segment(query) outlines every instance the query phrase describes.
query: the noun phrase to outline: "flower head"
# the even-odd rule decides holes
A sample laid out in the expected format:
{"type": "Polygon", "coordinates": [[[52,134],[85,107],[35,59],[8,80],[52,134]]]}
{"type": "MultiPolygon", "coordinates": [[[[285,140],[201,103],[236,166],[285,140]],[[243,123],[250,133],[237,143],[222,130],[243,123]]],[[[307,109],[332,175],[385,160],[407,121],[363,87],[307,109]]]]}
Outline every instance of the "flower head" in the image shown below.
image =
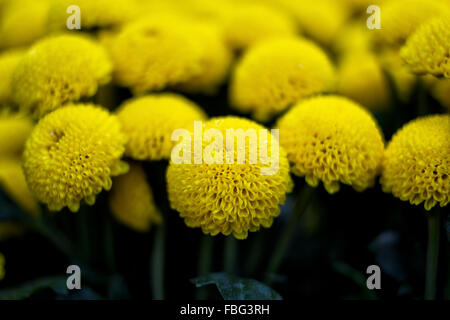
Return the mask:
{"type": "MultiPolygon", "coordinates": [[[[253,163],[249,161],[250,153],[255,151],[250,150],[251,141],[245,145],[245,153],[246,159],[244,163],[236,163],[236,150],[241,147],[234,145],[234,163],[226,163],[227,141],[210,153],[220,152],[216,155],[222,162],[191,164],[184,163],[178,164],[170,163],[167,172],[167,185],[169,198],[172,208],[178,211],[188,227],[200,227],[205,234],[216,235],[220,233],[227,235],[233,234],[237,239],[246,239],[249,231],[254,232],[259,230],[261,226],[267,228],[271,226],[274,218],[278,216],[280,212],[279,205],[283,204],[286,192],[291,191],[292,183],[289,173],[289,165],[284,151],[281,147],[277,159],[279,166],[277,173],[267,175],[261,174],[261,169],[270,166],[259,159],[253,163]]],[[[203,130],[216,129],[225,138],[227,129],[241,129],[247,133],[249,129],[258,131],[265,128],[250,120],[230,116],[211,119],[202,125],[203,130]]],[[[267,139],[269,150],[276,138],[266,131],[265,135],[259,136],[256,146],[259,154],[263,139],[267,139]]],[[[204,138],[202,145],[203,153],[207,152],[209,144],[204,138]]],[[[269,152],[271,156],[276,157],[275,153],[269,152]]],[[[191,153],[191,158],[194,159],[195,154],[191,153]]]]}
{"type": "Polygon", "coordinates": [[[264,41],[249,49],[235,69],[232,79],[230,96],[232,105],[243,112],[252,112],[254,117],[258,120],[265,121],[288,107],[299,100],[314,94],[330,90],[334,83],[334,69],[326,54],[316,45],[310,41],[298,38],[283,38],[264,41]]]}
{"type": "Polygon", "coordinates": [[[450,6],[446,0],[435,0],[431,1],[425,0],[395,0],[393,1],[385,1],[380,7],[382,28],[374,31],[376,41],[382,45],[396,47],[403,45],[409,36],[423,23],[435,17],[449,15],[450,13],[450,6]]]}
{"type": "Polygon", "coordinates": [[[131,99],[123,104],[119,109],[117,115],[122,125],[123,130],[129,140],[126,146],[126,155],[134,159],[141,160],[156,160],[167,159],[171,156],[171,151],[175,143],[171,139],[172,132],[177,129],[187,128],[188,129],[192,127],[195,120],[201,120],[206,119],[205,113],[195,104],[182,96],[174,94],[154,94],[131,99]]]}
{"type": "Polygon", "coordinates": [[[432,115],[416,119],[408,123],[395,134],[387,147],[383,164],[381,183],[384,191],[392,193],[396,197],[404,201],[408,201],[416,206],[423,202],[427,211],[439,203],[442,208],[449,203],[450,197],[450,115],[432,115]]]}
{"type": "Polygon", "coordinates": [[[38,202],[29,189],[22,168],[22,162],[20,158],[14,158],[0,158],[0,186],[7,195],[24,211],[33,216],[38,216],[40,211],[38,202]]]}
{"type": "Polygon", "coordinates": [[[9,112],[10,111],[2,111],[0,114],[0,157],[8,157],[13,156],[20,157],[26,140],[30,134],[33,128],[33,122],[28,118],[23,115],[9,112]]]}
{"type": "Polygon", "coordinates": [[[176,87],[183,91],[195,93],[213,93],[217,90],[218,86],[222,84],[228,74],[232,60],[232,52],[225,44],[222,33],[218,27],[210,23],[198,23],[193,26],[194,31],[193,36],[198,37],[199,43],[203,48],[203,56],[201,60],[201,73],[181,83],[176,87]]]}
{"type": "Polygon", "coordinates": [[[401,55],[409,68],[412,72],[420,74],[428,73],[437,76],[444,76],[450,79],[450,18],[448,17],[433,19],[419,27],[417,31],[410,37],[401,51],[401,55]]]}
{"type": "Polygon", "coordinates": [[[152,224],[158,224],[162,222],[162,218],[160,213],[154,202],[151,188],[147,182],[144,170],[139,164],[131,164],[129,172],[114,179],[114,184],[109,199],[110,208],[117,220],[135,230],[141,232],[145,232],[149,230],[152,224]]]}
{"type": "Polygon", "coordinates": [[[63,30],[66,26],[66,22],[68,18],[67,8],[68,8],[72,5],[77,5],[80,9],[81,26],[82,30],[88,29],[110,27],[117,26],[129,21],[136,16],[137,16],[139,8],[137,1],[133,0],[116,0],[112,1],[108,0],[79,0],[75,1],[71,0],[53,0],[49,9],[48,16],[48,24],[50,30],[63,30]]]}
{"type": "Polygon", "coordinates": [[[41,37],[46,33],[46,28],[47,16],[50,0],[15,0],[6,2],[0,14],[0,48],[17,47],[29,45],[41,37]]]}
{"type": "Polygon", "coordinates": [[[289,13],[293,15],[301,29],[305,34],[324,45],[330,45],[333,41],[338,33],[345,23],[350,13],[347,7],[342,5],[338,1],[328,0],[300,1],[284,0],[278,0],[278,2],[282,4],[289,13]]]}
{"type": "Polygon", "coordinates": [[[114,76],[117,83],[123,86],[132,88],[136,93],[140,93],[151,90],[160,90],[166,87],[181,83],[201,74],[202,70],[203,47],[199,43],[199,38],[196,34],[192,24],[178,17],[165,15],[153,15],[128,24],[115,36],[111,39],[107,43],[114,65],[114,76]]]}
{"type": "Polygon", "coordinates": [[[273,37],[295,35],[296,31],[296,25],[289,15],[272,7],[261,4],[254,3],[250,4],[241,4],[229,8],[229,13],[224,15],[221,21],[227,43],[233,50],[245,50],[259,41],[273,37]]]}
{"type": "Polygon", "coordinates": [[[309,99],[299,103],[293,107],[278,121],[277,126],[280,130],[280,143],[286,149],[293,173],[299,176],[305,176],[306,182],[312,186],[317,186],[322,180],[325,188],[331,194],[339,191],[340,183],[351,185],[356,191],[361,191],[373,185],[375,177],[379,171],[384,151],[384,144],[382,135],[374,119],[369,112],[359,105],[346,98],[337,96],[324,96],[309,99]]]}
{"type": "Polygon", "coordinates": [[[21,49],[13,49],[15,50],[10,50],[0,53],[0,79],[2,79],[0,82],[0,106],[5,104],[9,104],[11,101],[11,80],[13,72],[20,60],[24,56],[25,51],[21,49]]]}
{"type": "Polygon", "coordinates": [[[40,117],[46,113],[59,107],[66,103],[79,100],[84,97],[89,97],[95,94],[99,84],[103,84],[109,81],[112,66],[106,53],[100,45],[81,35],[68,34],[48,37],[39,41],[27,52],[14,71],[11,87],[14,102],[24,111],[31,112],[40,117]]]}
{"type": "Polygon", "coordinates": [[[376,111],[385,109],[390,99],[389,83],[375,55],[368,52],[347,53],[341,60],[338,70],[338,93],[350,98],[371,110],[376,111]]]}
{"type": "Polygon", "coordinates": [[[67,206],[72,211],[78,211],[82,199],[91,206],[95,201],[95,197],[104,189],[109,190],[112,184],[111,177],[125,173],[128,169],[128,165],[119,160],[124,152],[126,139],[116,116],[110,115],[107,110],[93,105],[74,105],[70,104],[55,111],[42,118],[33,130],[25,145],[23,165],[26,179],[31,190],[38,200],[48,205],[50,210],[58,211],[67,206]]]}

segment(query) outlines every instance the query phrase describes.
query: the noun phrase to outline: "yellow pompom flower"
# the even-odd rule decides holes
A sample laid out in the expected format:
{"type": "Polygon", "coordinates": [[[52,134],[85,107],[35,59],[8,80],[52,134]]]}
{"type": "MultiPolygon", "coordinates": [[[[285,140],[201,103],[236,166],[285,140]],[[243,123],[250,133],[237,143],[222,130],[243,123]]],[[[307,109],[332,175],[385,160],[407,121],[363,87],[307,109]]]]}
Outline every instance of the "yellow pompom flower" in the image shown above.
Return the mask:
{"type": "Polygon", "coordinates": [[[370,52],[373,48],[373,43],[372,30],[367,28],[364,22],[359,21],[353,22],[343,27],[343,28],[337,35],[333,44],[334,51],[340,55],[351,54],[357,52],[370,52]]]}
{"type": "Polygon", "coordinates": [[[241,3],[230,8],[230,12],[224,15],[221,22],[227,43],[234,51],[244,50],[261,40],[274,37],[295,35],[297,27],[295,23],[290,16],[280,11],[265,5],[255,3],[249,4],[243,4],[241,3]]]}
{"type": "Polygon", "coordinates": [[[437,76],[443,76],[450,79],[450,11],[448,17],[433,19],[423,25],[410,37],[401,51],[401,55],[404,60],[411,71],[418,74],[431,74],[437,76]]]}
{"type": "Polygon", "coordinates": [[[21,49],[13,49],[15,50],[10,50],[0,53],[0,105],[9,104],[11,101],[11,81],[13,72],[20,60],[24,56],[25,51],[21,49]]]}
{"type": "Polygon", "coordinates": [[[391,1],[386,1],[380,6],[381,18],[381,29],[374,30],[374,36],[378,43],[389,46],[398,47],[404,44],[408,37],[421,25],[425,22],[435,17],[450,15],[450,5],[447,0],[435,0],[431,1],[425,0],[393,0],[391,1]]]}
{"type": "Polygon", "coordinates": [[[424,202],[425,209],[429,210],[437,204],[443,207],[449,203],[450,197],[450,115],[434,115],[418,118],[406,124],[393,136],[386,149],[381,180],[383,191],[391,193],[396,197],[404,201],[408,201],[412,204],[418,205],[424,202]]]}
{"type": "Polygon", "coordinates": [[[30,134],[33,128],[33,123],[30,119],[23,115],[10,112],[8,110],[0,112],[0,157],[6,157],[15,156],[19,157],[21,154],[26,140],[30,134]]]}
{"type": "Polygon", "coordinates": [[[94,204],[96,195],[100,193],[102,189],[109,190],[112,184],[111,177],[125,173],[128,169],[128,165],[119,160],[125,150],[125,144],[126,140],[117,117],[109,114],[107,110],[93,105],[68,105],[54,111],[40,120],[33,130],[25,145],[23,165],[26,179],[31,190],[38,200],[48,205],[49,209],[53,211],[58,211],[67,206],[72,211],[78,211],[81,200],[90,205],[94,204]]]}
{"type": "Polygon", "coordinates": [[[123,131],[126,135],[128,140],[126,147],[126,155],[137,160],[154,160],[169,159],[175,142],[170,139],[174,129],[191,128],[196,120],[202,120],[206,119],[206,115],[197,105],[180,95],[174,94],[154,94],[131,99],[125,102],[118,110],[117,115],[122,125],[123,131]]]}
{"type": "Polygon", "coordinates": [[[0,254],[0,282],[5,276],[5,258],[3,254],[1,252],[0,254]]]}
{"type": "Polygon", "coordinates": [[[199,45],[199,38],[196,34],[192,24],[178,17],[160,14],[144,18],[128,24],[114,37],[106,43],[111,55],[114,65],[114,79],[120,85],[131,88],[136,93],[154,90],[160,90],[166,87],[182,83],[202,73],[203,46],[199,45]]]}
{"type": "Polygon", "coordinates": [[[375,55],[368,52],[356,52],[345,55],[341,61],[338,70],[338,87],[337,92],[359,103],[373,111],[379,111],[387,108],[390,98],[389,83],[375,55]]]}
{"type": "MultiPolygon", "coordinates": [[[[280,148],[278,153],[272,152],[271,147],[276,138],[268,131],[262,135],[256,136],[257,142],[249,140],[244,147],[234,145],[234,163],[226,163],[227,150],[225,141],[208,154],[217,158],[220,162],[192,164],[170,162],[167,172],[167,185],[169,198],[172,208],[179,212],[188,227],[195,228],[201,228],[205,234],[216,235],[220,233],[227,235],[233,234],[236,239],[246,239],[249,232],[258,231],[262,227],[269,228],[280,213],[279,205],[284,203],[286,193],[291,191],[292,183],[289,173],[289,164],[284,150],[280,148]],[[279,165],[278,171],[266,175],[262,174],[261,169],[271,166],[259,158],[254,162],[249,161],[251,152],[260,153],[262,139],[267,139],[270,158],[272,154],[279,165]],[[245,150],[245,163],[236,163],[236,150],[245,150]],[[223,157],[219,153],[215,154],[216,150],[221,150],[223,157]],[[257,147],[250,150],[250,145],[257,147]]],[[[258,131],[265,128],[250,120],[230,116],[211,119],[202,125],[203,133],[210,129],[215,129],[225,138],[227,129],[241,129],[247,133],[249,129],[258,131]]],[[[204,155],[208,150],[209,143],[203,138],[202,149],[204,155]]],[[[191,159],[196,159],[194,147],[191,151],[191,159]]]]}
{"type": "Polygon", "coordinates": [[[326,91],[331,90],[334,84],[334,69],[326,54],[316,45],[308,40],[297,38],[284,38],[264,41],[249,49],[237,66],[232,77],[230,94],[231,104],[236,108],[244,112],[252,112],[254,118],[261,121],[266,121],[276,114],[284,110],[297,101],[308,96],[326,91]]]}
{"type": "Polygon", "coordinates": [[[223,83],[228,74],[231,64],[233,55],[230,49],[225,44],[222,33],[218,27],[211,23],[199,23],[192,27],[196,30],[193,35],[199,38],[199,44],[204,48],[203,51],[204,54],[201,60],[201,64],[202,72],[199,74],[178,85],[177,88],[186,92],[211,94],[215,93],[219,85],[223,83]]]}
{"type": "Polygon", "coordinates": [[[27,46],[33,42],[46,34],[46,28],[47,16],[50,0],[15,0],[13,1],[7,1],[0,15],[0,48],[27,46]]]}
{"type": "Polygon", "coordinates": [[[340,190],[340,183],[352,186],[355,190],[360,191],[372,186],[380,168],[384,150],[384,144],[382,134],[377,124],[371,114],[358,104],[346,98],[338,96],[324,96],[309,99],[299,103],[293,107],[278,121],[277,126],[280,131],[280,143],[286,149],[293,173],[299,176],[304,176],[307,183],[315,188],[322,180],[326,190],[331,194],[340,190]]]}
{"type": "Polygon", "coordinates": [[[147,232],[153,224],[159,224],[163,221],[160,213],[154,202],[151,188],[147,182],[144,170],[139,164],[131,164],[129,172],[114,179],[114,184],[109,199],[111,211],[118,221],[131,228],[139,232],[147,232]]]}
{"type": "Polygon", "coordinates": [[[99,85],[109,82],[112,66],[104,49],[98,44],[84,36],[72,34],[53,36],[41,40],[31,47],[17,66],[12,77],[12,94],[14,102],[24,111],[31,112],[38,117],[67,103],[79,100],[84,97],[89,97],[95,94],[99,85]]]}
{"type": "Polygon", "coordinates": [[[22,168],[22,162],[20,158],[0,158],[0,186],[10,198],[12,200],[23,210],[33,216],[38,216],[40,211],[38,202],[29,189],[22,168]]]}
{"type": "Polygon", "coordinates": [[[331,45],[339,31],[345,24],[350,13],[347,7],[344,6],[337,1],[329,0],[299,1],[285,0],[277,0],[280,4],[284,6],[287,11],[294,16],[302,31],[308,36],[324,45],[331,45]]]}
{"type": "MultiPolygon", "coordinates": [[[[116,0],[112,1],[108,0],[79,0],[75,1],[71,0],[53,0],[49,9],[48,16],[48,26],[51,31],[66,29],[66,22],[70,15],[66,10],[72,5],[77,5],[80,9],[81,30],[97,28],[115,27],[127,22],[137,16],[139,9],[138,3],[133,0],[116,0]]],[[[68,11],[72,13],[73,15],[74,11],[68,11]]]]}

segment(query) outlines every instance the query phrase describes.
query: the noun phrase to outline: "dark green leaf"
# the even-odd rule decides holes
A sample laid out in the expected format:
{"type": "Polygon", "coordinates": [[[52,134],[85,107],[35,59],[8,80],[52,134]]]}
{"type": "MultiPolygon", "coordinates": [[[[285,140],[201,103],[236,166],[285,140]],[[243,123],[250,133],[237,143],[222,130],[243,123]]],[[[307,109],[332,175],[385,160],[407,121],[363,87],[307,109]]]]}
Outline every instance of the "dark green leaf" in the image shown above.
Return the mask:
{"type": "Polygon", "coordinates": [[[216,285],[220,293],[225,300],[282,300],[282,297],[276,292],[269,287],[262,283],[252,279],[239,278],[230,274],[222,273],[214,273],[206,275],[190,280],[198,287],[202,287],[206,285],[212,284],[216,285]]]}
{"type": "Polygon", "coordinates": [[[38,292],[45,289],[51,289],[57,293],[67,292],[66,281],[66,277],[55,277],[42,278],[32,281],[21,286],[14,288],[2,290],[0,292],[0,300],[17,300],[26,299],[38,292]]]}

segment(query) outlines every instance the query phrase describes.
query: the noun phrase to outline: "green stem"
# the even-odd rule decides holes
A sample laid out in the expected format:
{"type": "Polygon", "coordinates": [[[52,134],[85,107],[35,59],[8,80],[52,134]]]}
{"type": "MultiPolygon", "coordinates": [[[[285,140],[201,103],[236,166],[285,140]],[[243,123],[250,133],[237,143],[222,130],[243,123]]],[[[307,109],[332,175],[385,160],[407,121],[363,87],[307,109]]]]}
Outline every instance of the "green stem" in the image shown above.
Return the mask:
{"type": "Polygon", "coordinates": [[[226,273],[233,274],[237,256],[237,240],[233,237],[235,236],[229,235],[225,240],[225,249],[224,266],[224,270],[226,273]]]}
{"type": "Polygon", "coordinates": [[[425,300],[436,300],[436,288],[437,280],[438,264],[439,252],[440,230],[440,215],[438,211],[429,213],[428,219],[428,239],[427,258],[426,275],[425,296],[425,300]]]}
{"type": "Polygon", "coordinates": [[[163,222],[161,225],[157,227],[154,243],[151,256],[151,274],[152,290],[153,298],[156,300],[162,300],[165,298],[164,285],[164,279],[165,257],[165,241],[166,235],[165,226],[163,222]]]}
{"type": "Polygon", "coordinates": [[[80,249],[84,259],[85,263],[90,263],[91,254],[90,241],[88,216],[90,213],[87,207],[82,207],[77,214],[78,233],[80,249]]]}
{"type": "Polygon", "coordinates": [[[285,256],[291,242],[296,229],[303,214],[306,210],[309,204],[314,188],[310,187],[309,185],[305,185],[298,197],[293,211],[288,221],[285,226],[285,228],[282,232],[277,244],[276,245],[274,250],[266,272],[266,282],[269,283],[271,282],[270,277],[276,273],[278,269],[281,264],[282,260],[285,256]]]}
{"type": "Polygon", "coordinates": [[[105,225],[104,234],[105,256],[107,265],[110,273],[115,273],[116,271],[116,265],[114,247],[114,234],[113,223],[110,215],[106,214],[105,215],[105,225]]]}
{"type": "MultiPolygon", "coordinates": [[[[198,276],[207,274],[211,272],[213,255],[214,239],[213,237],[208,235],[204,235],[201,240],[199,257],[198,270],[198,276]]],[[[197,289],[197,300],[206,300],[208,296],[207,288],[202,287],[197,289]]]]}
{"type": "Polygon", "coordinates": [[[256,269],[258,268],[258,264],[260,261],[261,257],[263,253],[264,243],[264,235],[267,234],[260,231],[254,234],[250,248],[250,252],[248,254],[247,262],[245,268],[245,272],[247,275],[251,275],[255,273],[256,269]]]}

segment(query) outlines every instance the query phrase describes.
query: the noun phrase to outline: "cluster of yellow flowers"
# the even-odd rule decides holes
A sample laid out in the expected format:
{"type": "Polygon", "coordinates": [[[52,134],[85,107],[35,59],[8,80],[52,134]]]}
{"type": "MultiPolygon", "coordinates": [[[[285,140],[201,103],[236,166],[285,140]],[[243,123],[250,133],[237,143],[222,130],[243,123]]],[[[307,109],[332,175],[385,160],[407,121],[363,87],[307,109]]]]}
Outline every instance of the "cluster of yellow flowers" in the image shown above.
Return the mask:
{"type": "MultiPolygon", "coordinates": [[[[270,123],[277,116],[276,126],[280,131],[279,171],[273,175],[260,175],[261,164],[169,164],[166,176],[170,203],[190,227],[199,227],[207,234],[231,234],[240,240],[261,227],[270,227],[292,186],[290,172],[301,177],[311,186],[318,186],[321,180],[328,193],[336,193],[342,183],[360,191],[373,186],[380,173],[383,190],[414,204],[424,203],[427,211],[437,204],[447,205],[450,194],[449,115],[437,115],[414,120],[399,131],[385,149],[383,135],[372,113],[384,112],[393,108],[394,97],[407,102],[417,81],[425,79],[426,88],[444,107],[449,108],[450,70],[450,3],[445,0],[380,0],[312,1],[270,0],[221,0],[213,3],[205,0],[136,0],[130,1],[6,0],[0,3],[0,106],[4,111],[0,115],[0,186],[27,212],[39,214],[38,201],[57,211],[67,208],[77,212],[83,203],[93,205],[99,192],[110,190],[110,209],[120,222],[142,233],[162,220],[141,162],[169,160],[175,143],[171,134],[177,129],[192,130],[195,121],[203,121],[204,129],[215,129],[224,134],[227,129],[265,129],[262,125],[242,117],[227,116],[211,118],[196,104],[179,93],[213,95],[221,88],[228,89],[229,106],[261,122],[270,123]],[[133,98],[110,104],[97,94],[104,85],[126,88],[133,98]],[[382,29],[372,30],[366,27],[366,8],[371,4],[381,5],[382,29]],[[78,5],[81,11],[81,30],[66,31],[67,6],[78,5]]],[[[15,227],[0,223],[0,239],[6,229],[15,227]]]]}

